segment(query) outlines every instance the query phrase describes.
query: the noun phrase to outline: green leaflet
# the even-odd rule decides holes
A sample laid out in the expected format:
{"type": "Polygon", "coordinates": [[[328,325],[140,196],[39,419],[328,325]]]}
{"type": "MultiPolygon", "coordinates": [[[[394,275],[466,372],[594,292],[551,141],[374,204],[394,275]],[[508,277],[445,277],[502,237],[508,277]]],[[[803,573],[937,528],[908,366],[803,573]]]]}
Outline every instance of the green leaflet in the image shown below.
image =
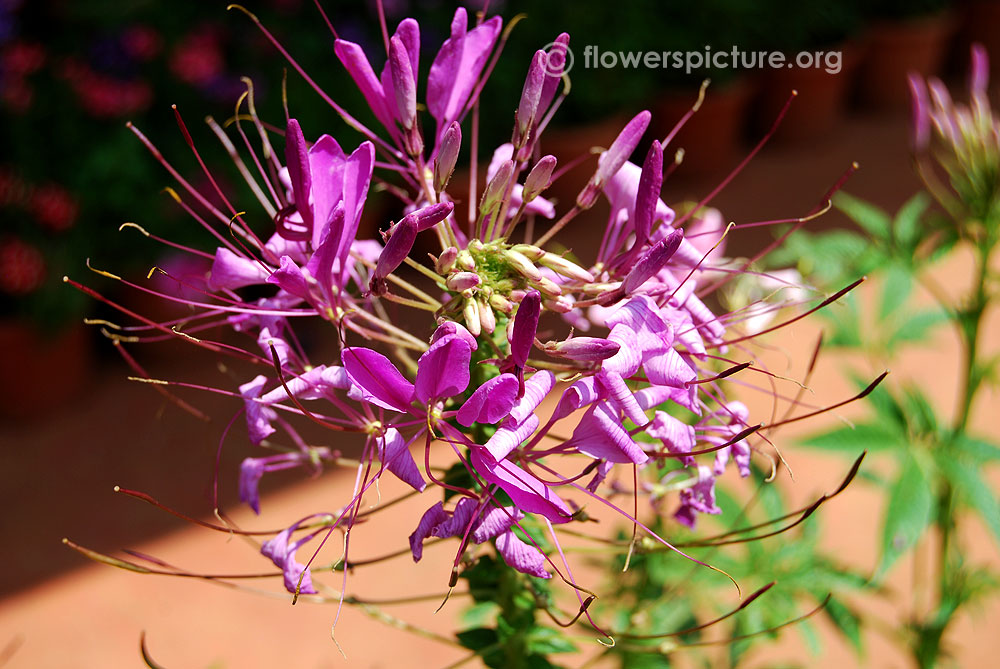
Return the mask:
{"type": "Polygon", "coordinates": [[[930,522],[934,496],[930,483],[917,459],[908,454],[904,459],[902,471],[891,489],[883,527],[882,556],[875,578],[880,579],[897,559],[912,547],[930,522]]]}

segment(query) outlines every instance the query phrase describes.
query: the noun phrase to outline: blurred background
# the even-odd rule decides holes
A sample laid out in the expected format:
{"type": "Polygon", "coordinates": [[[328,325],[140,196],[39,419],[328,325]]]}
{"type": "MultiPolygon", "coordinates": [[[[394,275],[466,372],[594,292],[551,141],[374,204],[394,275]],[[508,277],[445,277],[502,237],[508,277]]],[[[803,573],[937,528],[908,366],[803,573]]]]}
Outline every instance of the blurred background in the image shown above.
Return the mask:
{"type": "MultiPolygon", "coordinates": [[[[249,76],[261,118],[282,121],[282,89],[308,137],[327,132],[349,147],[360,140],[307,86],[287,64],[244,14],[226,10],[227,2],[176,3],[153,0],[0,0],[0,507],[0,531],[6,540],[0,583],[3,613],[0,666],[59,666],[31,656],[30,625],[16,623],[26,601],[60,601],[53,585],[85,577],[93,567],[58,542],[66,534],[106,551],[178,535],[185,522],[109,492],[117,484],[148,492],[187,514],[208,514],[215,451],[234,406],[225,398],[184,395],[212,420],[203,422],[126,378],[131,372],[89,319],[116,320],[115,311],[61,282],[68,274],[130,309],[155,309],[137,292],[87,270],[85,263],[142,282],[154,264],[182,275],[205,271],[120,224],[132,220],[153,234],[203,248],[211,241],[163,191],[170,177],[124,125],[131,120],[196,187],[207,183],[179,133],[170,105],[176,104],[214,177],[238,202],[246,200],[233,166],[202,118],[229,119],[249,76]]],[[[674,142],[686,150],[684,161],[664,186],[669,204],[699,199],[717,185],[769,128],[793,88],[800,94],[771,142],[714,201],[728,219],[742,222],[799,216],[813,207],[853,160],[863,167],[845,189],[893,212],[919,187],[908,163],[909,71],[939,76],[961,88],[972,42],[979,41],[1000,58],[1000,1],[859,0],[811,5],[785,0],[682,3],[670,1],[541,3],[513,0],[489,5],[507,21],[524,12],[483,95],[482,160],[509,137],[514,109],[532,53],[566,31],[576,56],[571,90],[542,146],[564,161],[609,143],[627,118],[643,107],[653,111],[652,136],[663,137],[694,101],[703,78],[712,80],[704,105],[674,142]],[[581,59],[586,44],[608,51],[723,50],[841,53],[837,73],[814,69],[696,70],[585,67],[581,59]]],[[[333,39],[310,0],[247,0],[247,5],[322,87],[364,122],[373,118],[333,53],[333,39]]],[[[422,81],[455,11],[450,2],[385,0],[390,27],[408,15],[422,24],[422,81]]],[[[197,381],[220,373],[211,357],[174,344],[134,352],[152,374],[197,381]]],[[[374,1],[323,3],[339,35],[378,55],[382,45],[374,1]]],[[[222,502],[235,505],[235,470],[249,448],[237,429],[222,454],[222,502]]],[[[390,198],[375,193],[365,210],[368,235],[399,214],[390,198]]],[[[583,250],[596,246],[604,214],[597,212],[574,230],[574,246],[583,250]]],[[[570,202],[593,168],[585,164],[554,187],[554,198],[570,202]]],[[[750,255],[771,240],[770,228],[739,236],[737,255],[750,255]]],[[[278,474],[262,483],[265,494],[297,480],[278,474]]],[[[819,227],[848,225],[834,212],[817,223],[819,227]]],[[[972,640],[996,647],[994,638],[972,640]]]]}

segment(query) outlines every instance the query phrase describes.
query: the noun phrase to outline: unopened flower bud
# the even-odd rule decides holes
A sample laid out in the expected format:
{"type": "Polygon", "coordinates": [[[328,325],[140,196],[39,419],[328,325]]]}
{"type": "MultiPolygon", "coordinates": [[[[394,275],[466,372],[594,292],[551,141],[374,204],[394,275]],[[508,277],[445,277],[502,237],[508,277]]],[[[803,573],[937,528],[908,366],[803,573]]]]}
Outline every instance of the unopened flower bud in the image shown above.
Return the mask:
{"type": "Polygon", "coordinates": [[[559,285],[547,277],[543,276],[533,282],[535,286],[544,294],[550,297],[557,297],[563,294],[559,285]]]}
{"type": "Polygon", "coordinates": [[[463,249],[458,252],[456,264],[464,270],[469,271],[476,271],[476,264],[472,256],[468,250],[463,249]]]}
{"type": "Polygon", "coordinates": [[[492,335],[496,327],[496,322],[495,315],[492,309],[484,298],[480,295],[478,306],[480,321],[482,327],[482,331],[492,335]]]}
{"type": "Polygon", "coordinates": [[[516,244],[511,247],[511,250],[523,255],[532,261],[537,261],[546,255],[546,252],[540,248],[536,246],[528,244],[516,244]]]}
{"type": "Polygon", "coordinates": [[[659,141],[654,139],[643,164],[637,190],[634,222],[635,239],[633,248],[638,249],[642,247],[649,238],[652,227],[653,219],[663,180],[663,150],[659,141]]]}
{"type": "Polygon", "coordinates": [[[480,213],[484,215],[493,211],[501,201],[511,179],[513,175],[514,168],[514,164],[512,160],[506,160],[498,169],[494,176],[487,185],[480,202],[479,209],[480,213]]]}
{"type": "Polygon", "coordinates": [[[389,64],[391,79],[395,95],[396,111],[398,119],[404,128],[408,130],[412,128],[416,121],[416,83],[409,55],[403,42],[398,36],[393,36],[390,41],[389,50],[389,64]]]}
{"type": "Polygon", "coordinates": [[[604,307],[617,302],[633,292],[658,272],[672,256],[680,245],[684,233],[679,229],[674,231],[648,250],[631,269],[620,286],[601,295],[598,301],[604,307]]]}
{"type": "Polygon", "coordinates": [[[537,114],[541,115],[548,109],[554,98],[559,84],[565,71],[569,54],[568,46],[570,39],[569,33],[561,33],[549,47],[547,51],[545,65],[546,77],[540,97],[537,114]]]}
{"type": "Polygon", "coordinates": [[[521,289],[514,289],[507,293],[508,298],[515,303],[520,304],[524,298],[530,291],[525,290],[521,289]]]}
{"type": "Polygon", "coordinates": [[[544,300],[544,306],[549,310],[559,313],[569,313],[574,307],[573,301],[565,295],[562,295],[554,299],[548,299],[544,300]]]}
{"type": "Polygon", "coordinates": [[[557,164],[557,159],[551,155],[545,155],[535,165],[529,173],[525,180],[522,196],[523,203],[529,203],[533,200],[550,185],[553,172],[557,164]]]}
{"type": "Polygon", "coordinates": [[[514,310],[514,303],[499,293],[495,293],[489,297],[489,303],[492,307],[494,309],[504,314],[509,315],[514,310]]]}
{"type": "Polygon", "coordinates": [[[631,293],[659,271],[673,255],[679,246],[683,238],[683,230],[677,229],[652,247],[643,256],[629,272],[623,282],[623,288],[626,294],[631,293]]]}
{"type": "Polygon", "coordinates": [[[440,193],[445,189],[454,171],[460,150],[462,137],[460,127],[457,122],[453,122],[442,136],[441,143],[433,166],[433,182],[436,193],[440,193]]]}
{"type": "Polygon", "coordinates": [[[395,227],[392,235],[388,240],[379,257],[370,284],[370,290],[378,295],[385,291],[384,279],[397,268],[405,260],[412,248],[417,234],[416,223],[411,219],[405,217],[395,227]]]}
{"type": "Polygon", "coordinates": [[[482,330],[477,299],[471,298],[465,300],[463,315],[468,330],[474,337],[478,337],[482,330]]]}
{"type": "Polygon", "coordinates": [[[451,202],[443,202],[424,207],[408,214],[405,218],[412,218],[416,226],[417,231],[421,232],[429,229],[446,218],[451,215],[455,205],[451,202]]]}
{"type": "Polygon", "coordinates": [[[465,272],[452,273],[445,282],[448,289],[456,292],[462,292],[478,286],[481,282],[479,275],[473,272],[465,272]]]}
{"type": "Polygon", "coordinates": [[[597,169],[587,184],[577,197],[577,206],[583,209],[592,207],[599,193],[611,177],[616,174],[637,146],[651,119],[651,115],[649,111],[644,110],[634,117],[619,134],[609,148],[599,156],[597,169]]]}
{"type": "Polygon", "coordinates": [[[455,264],[459,252],[457,248],[452,246],[445,249],[442,252],[435,262],[435,269],[439,274],[443,275],[449,272],[455,264]]]}
{"type": "Polygon", "coordinates": [[[545,343],[544,350],[552,356],[566,358],[581,362],[597,362],[610,358],[617,354],[620,349],[620,344],[603,338],[585,337],[574,337],[560,342],[550,341],[545,343]]]}
{"type": "Polygon", "coordinates": [[[531,281],[537,281],[543,277],[540,272],[535,266],[526,256],[514,250],[509,249],[503,253],[505,259],[516,271],[531,281]]]}
{"type": "Polygon", "coordinates": [[[550,253],[545,253],[540,260],[540,264],[566,277],[586,283],[594,281],[593,275],[588,271],[563,257],[550,253]]]}
{"type": "Polygon", "coordinates": [[[545,81],[545,65],[548,59],[547,53],[542,50],[538,50],[531,61],[522,92],[516,115],[516,123],[512,142],[515,148],[523,146],[528,140],[531,128],[535,125],[537,111],[543,85],[545,81]]]}

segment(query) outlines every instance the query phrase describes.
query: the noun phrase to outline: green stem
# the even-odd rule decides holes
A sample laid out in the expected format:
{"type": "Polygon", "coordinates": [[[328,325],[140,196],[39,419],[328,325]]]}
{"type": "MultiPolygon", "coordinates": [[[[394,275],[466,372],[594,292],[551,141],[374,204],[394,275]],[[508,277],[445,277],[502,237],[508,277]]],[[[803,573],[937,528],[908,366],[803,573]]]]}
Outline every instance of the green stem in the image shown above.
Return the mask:
{"type": "MultiPolygon", "coordinates": [[[[912,651],[920,669],[935,667],[941,656],[942,639],[955,611],[955,598],[951,590],[955,581],[951,573],[953,553],[957,550],[954,543],[956,501],[954,488],[945,476],[938,476],[938,492],[935,520],[939,533],[939,547],[936,602],[933,610],[924,621],[916,623],[912,651]]],[[[953,320],[962,339],[964,359],[962,392],[954,424],[949,438],[939,446],[947,450],[966,432],[972,407],[983,378],[978,362],[981,324],[989,299],[986,288],[992,244],[983,244],[976,247],[978,265],[973,297],[966,307],[953,312],[953,320]]]]}

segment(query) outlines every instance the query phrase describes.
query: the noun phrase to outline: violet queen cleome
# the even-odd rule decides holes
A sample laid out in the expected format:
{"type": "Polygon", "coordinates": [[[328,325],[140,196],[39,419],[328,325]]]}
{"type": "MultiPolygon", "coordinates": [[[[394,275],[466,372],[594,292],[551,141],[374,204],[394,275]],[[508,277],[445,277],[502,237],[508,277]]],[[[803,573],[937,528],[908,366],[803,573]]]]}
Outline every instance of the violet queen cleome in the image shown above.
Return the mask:
{"type": "MultiPolygon", "coordinates": [[[[540,228],[558,212],[543,193],[558,176],[556,157],[544,154],[544,130],[568,90],[568,77],[545,67],[543,51],[530,62],[510,142],[495,149],[489,169],[469,193],[447,191],[461,148],[476,153],[493,148],[470,145],[470,113],[503,45],[500,17],[482,18],[470,27],[468,13],[460,7],[422,82],[420,28],[412,18],[400,22],[380,55],[337,37],[334,50],[382,128],[367,128],[317,87],[323,98],[366,140],[349,148],[290,117],[281,139],[258,117],[249,83],[230,129],[209,122],[259,202],[255,211],[239,212],[220,191],[201,192],[171,167],[138,128],[131,129],[178,182],[173,198],[219,242],[215,250],[181,249],[214,261],[193,299],[165,296],[192,309],[183,321],[160,323],[141,318],[108,333],[122,347],[137,341],[177,338],[255,366],[258,373],[237,388],[200,388],[237,396],[252,449],[239,471],[240,499],[260,513],[259,481],[270,472],[299,466],[314,472],[340,455],[306,443],[297,424],[307,420],[365,437],[353,488],[342,491],[344,507],[301,519],[263,544],[261,552],[283,571],[285,587],[297,595],[317,592],[311,540],[339,531],[345,536],[343,561],[377,481],[388,474],[420,494],[427,509],[408,538],[414,560],[420,560],[429,538],[453,538],[455,575],[465,555],[488,542],[512,569],[537,578],[572,577],[557,554],[559,527],[583,521],[585,505],[611,506],[629,523],[637,520],[611,500],[621,492],[611,482],[620,473],[660,478],[669,470],[676,522],[694,528],[699,514],[716,514],[714,483],[731,466],[743,477],[766,443],[752,438],[756,425],[742,405],[727,399],[718,380],[750,353],[741,313],[719,313],[706,298],[741,267],[724,257],[707,258],[725,233],[718,227],[685,240],[684,225],[698,216],[679,216],[660,199],[666,142],[653,138],[641,167],[629,161],[649,127],[650,112],[638,113],[599,156],[573,207],[548,231],[526,244],[522,230],[540,228]],[[602,193],[611,208],[598,256],[582,261],[548,242],[581,211],[596,206],[602,193]],[[376,183],[397,196],[402,217],[377,239],[358,238],[368,194],[376,183]],[[315,360],[296,334],[305,318],[324,322],[340,352],[334,359],[315,360]],[[431,454],[449,456],[466,472],[459,482],[428,466],[431,454]],[[248,342],[240,347],[218,338],[219,328],[233,328],[248,342]],[[438,248],[432,257],[413,251],[422,236],[438,248]],[[408,310],[405,328],[388,315],[408,310]],[[371,63],[384,62],[378,76],[371,63]]],[[[263,34],[303,73],[263,25],[263,34]]]]}

